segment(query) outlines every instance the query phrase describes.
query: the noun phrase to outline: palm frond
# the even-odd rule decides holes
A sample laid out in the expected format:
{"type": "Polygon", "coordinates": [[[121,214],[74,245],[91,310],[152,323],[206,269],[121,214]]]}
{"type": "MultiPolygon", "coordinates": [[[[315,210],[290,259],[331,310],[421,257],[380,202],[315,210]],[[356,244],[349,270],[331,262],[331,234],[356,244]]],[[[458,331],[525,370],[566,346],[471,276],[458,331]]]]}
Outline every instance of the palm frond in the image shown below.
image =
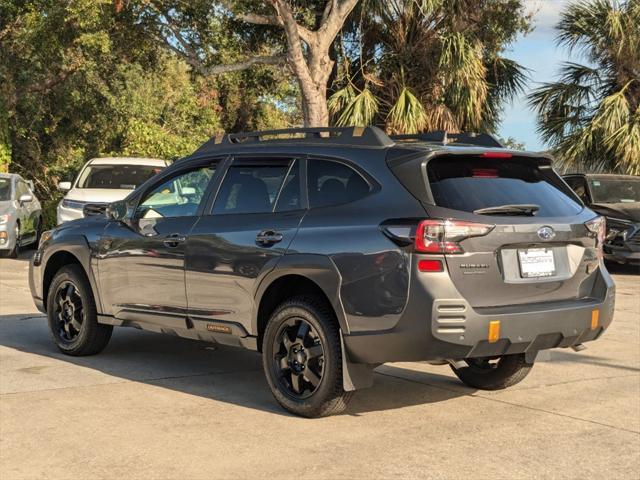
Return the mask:
{"type": "Polygon", "coordinates": [[[351,82],[344,87],[338,90],[330,96],[327,102],[328,107],[330,114],[335,115],[342,111],[351,103],[356,94],[355,90],[351,82]]]}
{"type": "Polygon", "coordinates": [[[343,108],[341,113],[336,122],[337,126],[366,126],[371,124],[378,111],[379,106],[378,101],[372,92],[368,88],[364,88],[361,92],[351,98],[350,102],[343,108]]]}
{"type": "Polygon", "coordinates": [[[424,107],[418,98],[405,86],[401,91],[396,102],[391,109],[387,117],[387,129],[393,133],[417,133],[424,130],[427,124],[427,115],[424,107]]]}

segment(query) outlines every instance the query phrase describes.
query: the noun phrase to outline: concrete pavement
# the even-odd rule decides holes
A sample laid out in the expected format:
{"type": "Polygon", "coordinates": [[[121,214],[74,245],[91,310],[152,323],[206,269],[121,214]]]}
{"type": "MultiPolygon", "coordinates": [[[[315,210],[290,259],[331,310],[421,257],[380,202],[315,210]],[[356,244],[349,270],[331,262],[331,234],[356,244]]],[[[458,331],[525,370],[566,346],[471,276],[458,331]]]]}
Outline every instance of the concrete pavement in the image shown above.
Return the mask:
{"type": "Polygon", "coordinates": [[[146,479],[265,478],[525,478],[639,478],[640,462],[640,278],[627,269],[616,269],[617,299],[615,322],[606,334],[582,353],[554,349],[548,361],[538,363],[524,382],[506,391],[477,392],[460,384],[448,368],[418,363],[389,364],[378,368],[374,387],[357,393],[345,415],[309,421],[283,412],[270,395],[257,354],[123,328],[115,330],[111,343],[103,353],[94,357],[74,358],[61,355],[51,342],[44,317],[35,310],[27,289],[27,260],[0,259],[0,480],[24,478],[142,478],[146,479]]]}

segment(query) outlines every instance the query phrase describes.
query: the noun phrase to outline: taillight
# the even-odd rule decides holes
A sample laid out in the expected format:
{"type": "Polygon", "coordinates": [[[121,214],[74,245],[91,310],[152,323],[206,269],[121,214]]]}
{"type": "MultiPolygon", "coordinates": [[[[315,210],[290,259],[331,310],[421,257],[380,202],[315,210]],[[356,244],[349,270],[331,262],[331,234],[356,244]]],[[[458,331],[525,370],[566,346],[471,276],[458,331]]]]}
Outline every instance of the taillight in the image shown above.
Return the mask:
{"type": "Polygon", "coordinates": [[[601,259],[603,255],[603,246],[606,235],[606,222],[605,217],[600,216],[586,222],[585,225],[590,232],[595,234],[596,240],[596,246],[598,249],[598,255],[601,259]]]}
{"type": "Polygon", "coordinates": [[[444,220],[428,219],[420,222],[417,229],[415,241],[415,249],[420,252],[429,253],[445,253],[456,254],[463,253],[462,246],[458,243],[466,238],[483,236],[489,233],[496,226],[472,222],[453,220],[444,220]]]}

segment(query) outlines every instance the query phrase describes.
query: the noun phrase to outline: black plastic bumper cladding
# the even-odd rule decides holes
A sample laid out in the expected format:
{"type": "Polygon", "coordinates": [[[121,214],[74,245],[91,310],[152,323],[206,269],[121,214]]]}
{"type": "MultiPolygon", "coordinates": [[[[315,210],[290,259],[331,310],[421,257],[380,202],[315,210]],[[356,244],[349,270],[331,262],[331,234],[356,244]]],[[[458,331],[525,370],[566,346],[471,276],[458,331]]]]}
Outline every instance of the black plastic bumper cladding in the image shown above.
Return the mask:
{"type": "Polygon", "coordinates": [[[456,291],[449,279],[448,272],[423,274],[414,271],[411,279],[412,289],[409,302],[397,326],[387,331],[345,336],[344,340],[351,361],[372,364],[399,361],[420,361],[492,356],[530,352],[559,347],[567,347],[593,340],[599,337],[612,321],[615,298],[615,289],[610,275],[600,267],[591,295],[583,299],[493,308],[473,309],[456,291]],[[488,325],[491,320],[501,320],[501,338],[495,342],[488,342],[488,325]],[[598,325],[592,329],[592,310],[598,310],[598,325]],[[443,304],[454,308],[439,308],[443,304]]]}

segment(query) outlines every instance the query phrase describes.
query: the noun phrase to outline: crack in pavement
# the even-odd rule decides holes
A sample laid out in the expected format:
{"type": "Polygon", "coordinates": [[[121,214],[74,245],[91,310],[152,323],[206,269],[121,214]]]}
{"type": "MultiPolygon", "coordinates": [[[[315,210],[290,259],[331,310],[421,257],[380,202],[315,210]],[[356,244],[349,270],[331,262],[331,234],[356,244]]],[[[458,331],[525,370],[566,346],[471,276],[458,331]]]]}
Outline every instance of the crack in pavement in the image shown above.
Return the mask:
{"type": "MultiPolygon", "coordinates": [[[[610,428],[619,431],[623,431],[635,434],[640,436],[640,432],[596,421],[557,412],[529,406],[498,399],[493,397],[480,395],[473,393],[463,394],[464,396],[482,399],[512,406],[538,412],[566,418],[610,428]]],[[[376,372],[378,374],[430,387],[457,394],[461,393],[460,391],[443,387],[439,385],[435,385],[386,373],[376,372]]],[[[638,375],[636,373],[631,375],[627,375],[608,377],[603,377],[604,379],[611,378],[620,378],[638,375]]],[[[579,381],[598,380],[594,379],[579,380],[579,381]]],[[[540,387],[531,387],[535,389],[540,387]]]]}

